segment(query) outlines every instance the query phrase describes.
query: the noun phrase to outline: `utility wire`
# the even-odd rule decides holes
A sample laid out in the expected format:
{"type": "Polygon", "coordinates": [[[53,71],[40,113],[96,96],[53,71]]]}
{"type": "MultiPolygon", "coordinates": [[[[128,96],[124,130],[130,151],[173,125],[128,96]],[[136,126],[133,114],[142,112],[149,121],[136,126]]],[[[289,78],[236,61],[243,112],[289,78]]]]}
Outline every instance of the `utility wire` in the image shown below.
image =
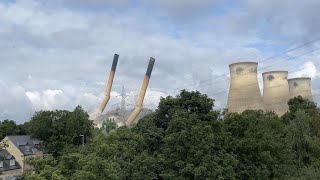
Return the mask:
{"type": "MultiPolygon", "coordinates": [[[[258,63],[269,61],[278,57],[280,57],[290,52],[292,52],[307,46],[316,42],[320,40],[320,38],[317,38],[310,41],[308,41],[304,43],[293,48],[287,50],[283,52],[269,57],[262,60],[258,61],[258,63]]],[[[229,73],[223,73],[225,74],[221,74],[212,78],[200,81],[201,83],[211,81],[212,79],[216,79],[220,77],[225,77],[222,81],[217,81],[202,85],[199,85],[195,88],[197,89],[200,87],[206,86],[219,83],[220,82],[222,82],[226,80],[226,77],[229,73]]],[[[312,50],[300,55],[288,58],[284,59],[286,60],[289,60],[298,58],[316,51],[320,50],[320,49],[314,49],[312,50]]],[[[271,67],[277,64],[288,63],[284,61],[280,62],[274,63],[272,65],[266,66],[259,70],[265,69],[269,67],[271,67]]],[[[183,86],[179,88],[176,88],[172,89],[174,92],[178,90],[179,89],[196,85],[195,83],[192,84],[183,86]]],[[[146,95],[146,98],[155,97],[160,97],[162,96],[152,95],[146,95]]],[[[213,94],[219,94],[223,92],[226,92],[226,90],[223,90],[223,91],[216,93],[213,94]]],[[[133,95],[128,95],[131,96],[135,96],[133,95]]]]}
{"type": "MultiPolygon", "coordinates": [[[[259,61],[256,62],[258,63],[260,63],[264,62],[269,61],[278,57],[280,57],[290,52],[295,51],[302,48],[314,43],[320,40],[320,38],[316,38],[316,39],[309,41],[306,42],[293,48],[287,50],[283,52],[276,55],[274,55],[259,61]]],[[[215,79],[221,77],[226,76],[230,73],[226,73],[215,76],[215,77],[204,80],[201,80],[202,84],[203,82],[212,81],[210,80],[215,79]]],[[[179,89],[187,87],[196,85],[194,82],[193,84],[182,86],[183,87],[174,88],[174,90],[179,90],[179,89]]],[[[318,49],[314,50],[313,50],[310,52],[305,53],[304,55],[309,54],[315,51],[320,50],[318,49]]],[[[295,57],[287,59],[285,60],[293,59],[298,57],[300,56],[295,56],[295,57]]],[[[274,63],[273,65],[275,65],[274,63]]]]}
{"type": "MultiPolygon", "coordinates": [[[[304,56],[313,52],[318,51],[320,50],[320,48],[318,49],[316,49],[308,52],[301,55],[286,59],[286,60],[290,60],[300,57],[304,56]]],[[[219,82],[222,82],[228,79],[224,79],[221,81],[215,81],[210,83],[197,86],[197,88],[210,85],[215,84],[219,84],[219,82]]],[[[259,70],[261,70],[265,69],[271,66],[266,66],[268,67],[265,67],[259,70]]],[[[298,68],[300,69],[294,72],[298,72],[298,71],[302,70],[302,68],[298,68]]],[[[284,61],[285,62],[280,62],[283,63],[288,63],[284,61]]],[[[250,73],[246,73],[243,75],[245,75],[250,73]]],[[[274,63],[273,65],[275,65],[274,63]]]]}

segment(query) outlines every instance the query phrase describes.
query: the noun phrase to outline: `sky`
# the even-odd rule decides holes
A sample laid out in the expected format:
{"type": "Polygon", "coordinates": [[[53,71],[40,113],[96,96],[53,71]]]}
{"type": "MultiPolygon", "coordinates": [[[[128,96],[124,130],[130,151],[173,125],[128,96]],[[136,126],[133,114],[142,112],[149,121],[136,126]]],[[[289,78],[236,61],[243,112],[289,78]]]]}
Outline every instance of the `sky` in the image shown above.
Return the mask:
{"type": "Polygon", "coordinates": [[[61,109],[73,110],[79,104],[88,112],[95,112],[104,96],[104,90],[114,54],[120,55],[110,101],[105,111],[119,107],[121,90],[124,85],[127,96],[127,109],[133,108],[143,80],[150,56],[154,57],[156,61],[144,103],[145,108],[155,109],[161,97],[178,94],[180,89],[199,90],[215,100],[215,109],[226,107],[229,84],[229,64],[241,61],[252,61],[259,62],[258,75],[260,85],[262,85],[261,73],[266,71],[281,70],[289,71],[289,78],[308,76],[312,77],[312,89],[316,102],[320,103],[320,17],[318,13],[320,1],[316,0],[263,0],[199,0],[195,1],[173,0],[57,0],[53,1],[37,0],[1,0],[0,5],[0,93],[0,119],[12,119],[20,123],[28,121],[35,111],[61,109]]]}

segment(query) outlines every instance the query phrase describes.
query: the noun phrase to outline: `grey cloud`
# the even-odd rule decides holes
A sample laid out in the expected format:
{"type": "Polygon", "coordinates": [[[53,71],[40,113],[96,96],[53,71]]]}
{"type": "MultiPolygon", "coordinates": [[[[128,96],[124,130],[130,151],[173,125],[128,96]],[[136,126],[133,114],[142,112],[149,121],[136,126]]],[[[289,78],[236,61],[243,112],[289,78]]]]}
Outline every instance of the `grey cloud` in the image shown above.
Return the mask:
{"type": "Polygon", "coordinates": [[[185,18],[191,19],[205,14],[222,0],[203,0],[191,1],[177,0],[173,1],[167,0],[140,0],[136,1],[124,0],[64,0],[60,0],[61,3],[71,6],[72,8],[75,7],[86,9],[94,8],[94,10],[102,10],[105,8],[110,8],[114,7],[119,8],[125,10],[137,8],[147,11],[152,15],[159,15],[165,17],[169,17],[169,18],[182,20],[185,18]]]}
{"type": "MultiPolygon", "coordinates": [[[[128,102],[133,105],[140,88],[148,62],[150,56],[156,57],[156,61],[146,100],[147,104],[155,104],[159,96],[176,93],[175,89],[198,89],[219,101],[220,107],[224,107],[228,86],[228,64],[237,61],[258,61],[266,54],[253,46],[247,47],[249,43],[263,42],[265,31],[250,20],[250,12],[245,12],[241,18],[235,18],[237,14],[226,14],[214,19],[207,25],[213,29],[195,29],[179,31],[180,27],[179,22],[172,24],[165,22],[164,24],[155,17],[146,17],[145,11],[131,10],[123,14],[115,14],[108,11],[101,13],[79,11],[67,8],[63,5],[55,4],[56,12],[44,4],[33,10],[40,13],[35,17],[43,21],[20,23],[15,30],[8,27],[17,23],[0,19],[0,23],[10,24],[0,31],[0,45],[4,53],[0,54],[0,65],[6,68],[0,72],[4,85],[14,82],[21,87],[18,98],[10,104],[5,101],[0,101],[0,108],[5,109],[14,109],[14,103],[21,104],[21,108],[32,111],[37,106],[31,105],[24,92],[31,92],[42,97],[43,101],[47,101],[45,92],[58,90],[64,92],[49,100],[50,107],[72,109],[75,105],[80,104],[90,111],[97,107],[103,96],[104,84],[107,80],[114,52],[118,53],[120,57],[113,88],[114,95],[121,93],[121,88],[124,84],[129,95],[128,102]],[[12,39],[6,37],[15,37],[14,47],[9,45],[12,39]],[[37,28],[42,22],[49,22],[38,30],[37,28]],[[64,23],[60,24],[64,16],[68,17],[64,23]],[[248,34],[246,26],[253,29],[248,34]],[[241,25],[243,19],[247,23],[241,25]],[[55,12],[48,17],[49,12],[55,12]],[[221,77],[217,77],[221,74],[225,75],[221,77]],[[200,80],[210,79],[204,82],[200,80]],[[17,33],[17,38],[13,35],[17,33]],[[172,34],[178,28],[177,32],[172,34]]],[[[183,12],[181,8],[190,8],[190,4],[186,7],[182,7],[176,2],[162,1],[153,1],[150,6],[162,3],[157,11],[173,11],[177,8],[183,12]]],[[[14,119],[26,116],[27,112],[10,110],[9,112],[14,119]]],[[[117,103],[120,99],[114,96],[107,108],[114,108],[113,104],[117,103]]],[[[192,3],[201,3],[195,7],[210,6],[212,2],[206,1],[192,3]]],[[[10,86],[3,86],[3,93],[9,94],[10,86]]],[[[206,25],[208,18],[195,23],[206,25]]],[[[301,65],[306,59],[302,59],[294,65],[301,65]]],[[[268,41],[269,45],[280,43],[268,41]]],[[[286,68],[288,63],[284,62],[282,66],[286,68]]],[[[42,101],[38,105],[43,106],[42,101]]],[[[195,10],[200,12],[201,8],[195,10]]]]}
{"type": "Polygon", "coordinates": [[[64,30],[53,33],[49,37],[51,41],[50,41],[54,46],[62,48],[82,49],[89,48],[89,47],[94,45],[95,43],[93,39],[91,38],[90,37],[90,33],[87,31],[80,29],[66,29],[68,30],[64,30]]]}
{"type": "MultiPolygon", "coordinates": [[[[96,10],[101,10],[101,11],[106,8],[111,8],[115,7],[120,8],[124,8],[129,7],[127,6],[133,3],[129,0],[58,0],[60,3],[68,6],[71,8],[77,8],[83,10],[89,10],[87,9],[96,10]]],[[[55,2],[54,5],[56,5],[55,2]]]]}
{"type": "Polygon", "coordinates": [[[32,114],[32,108],[30,101],[26,98],[25,93],[25,89],[21,86],[14,83],[4,82],[6,81],[0,81],[0,92],[2,96],[1,100],[0,101],[0,118],[3,119],[11,119],[15,120],[19,123],[23,122],[29,118],[32,114]]]}
{"type": "Polygon", "coordinates": [[[240,8],[234,12],[237,13],[243,14],[243,17],[237,21],[238,28],[247,26],[249,28],[246,30],[254,29],[256,33],[263,31],[268,32],[268,34],[262,34],[268,38],[281,38],[281,36],[284,38],[293,38],[297,36],[303,40],[303,38],[313,38],[318,35],[319,35],[319,31],[316,30],[320,28],[319,18],[317,14],[320,7],[320,2],[316,0],[304,1],[295,0],[293,1],[289,0],[279,1],[275,0],[267,1],[243,0],[240,8]]]}
{"type": "Polygon", "coordinates": [[[148,6],[153,10],[149,12],[157,12],[162,16],[168,16],[172,18],[176,18],[180,20],[186,21],[190,21],[191,19],[196,18],[202,15],[207,15],[209,10],[212,10],[218,2],[220,0],[203,0],[191,1],[177,0],[173,1],[169,0],[142,0],[142,2],[148,6]]]}

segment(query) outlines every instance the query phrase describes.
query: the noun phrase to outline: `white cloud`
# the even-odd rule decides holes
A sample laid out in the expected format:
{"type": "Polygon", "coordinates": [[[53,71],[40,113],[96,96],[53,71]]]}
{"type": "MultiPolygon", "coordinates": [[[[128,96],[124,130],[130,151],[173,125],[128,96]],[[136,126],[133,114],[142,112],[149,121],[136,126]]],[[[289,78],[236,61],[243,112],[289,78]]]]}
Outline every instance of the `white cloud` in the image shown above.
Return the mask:
{"type": "Polygon", "coordinates": [[[0,119],[11,119],[15,120],[19,122],[23,122],[27,120],[32,114],[31,104],[29,102],[26,96],[25,95],[25,88],[21,86],[14,83],[9,83],[5,82],[0,79],[0,93],[2,96],[0,99],[0,119]]]}
{"type": "MultiPolygon", "coordinates": [[[[310,19],[317,17],[309,1],[305,5],[299,4],[305,9],[297,10],[289,3],[275,2],[240,1],[238,6],[221,9],[215,5],[216,1],[149,1],[134,5],[126,0],[117,1],[83,0],[76,7],[75,0],[59,1],[18,0],[10,3],[0,2],[0,47],[2,51],[0,55],[0,66],[5,68],[0,73],[2,84],[0,92],[8,97],[0,100],[2,111],[14,118],[18,116],[21,121],[26,120],[25,116],[33,110],[48,109],[72,109],[79,104],[89,111],[93,111],[102,101],[104,88],[110,68],[113,54],[118,53],[120,57],[110,101],[106,110],[115,108],[121,100],[120,96],[122,84],[127,90],[129,108],[134,107],[147,66],[150,55],[156,57],[156,62],[145,101],[146,107],[156,107],[159,97],[177,93],[176,88],[197,89],[213,98],[217,99],[217,106],[224,107],[228,86],[228,64],[238,61],[257,61],[276,53],[287,46],[298,43],[303,38],[311,34],[316,36],[320,27],[316,23],[310,23],[310,19]],[[18,111],[14,110],[17,104],[26,111],[18,111]],[[299,17],[292,17],[293,12],[298,12],[299,17]],[[16,95],[11,93],[14,88],[18,89],[16,95]],[[226,74],[217,80],[216,75],[226,74]],[[285,4],[289,4],[290,8],[285,8],[285,4]]],[[[307,74],[311,76],[319,76],[318,65],[305,64],[299,75],[307,74]]],[[[291,62],[277,59],[271,62],[272,66],[267,70],[277,68],[288,68],[291,62]]],[[[300,59],[293,63],[295,71],[304,60],[300,59]]],[[[269,65],[261,63],[261,68],[269,65]]],[[[315,8],[319,4],[313,1],[315,8]]],[[[317,57],[313,54],[311,58],[317,57]]]]}
{"type": "Polygon", "coordinates": [[[152,9],[153,13],[156,13],[155,10],[158,10],[158,13],[163,16],[170,15],[181,20],[183,18],[188,18],[190,21],[190,18],[198,17],[200,14],[207,13],[208,10],[212,9],[212,8],[215,4],[216,6],[217,0],[201,0],[193,1],[177,0],[171,1],[173,0],[143,0],[141,1],[152,9]]]}
{"type": "Polygon", "coordinates": [[[32,92],[28,91],[27,90],[26,95],[32,104],[35,110],[52,110],[57,109],[60,105],[61,107],[61,101],[59,101],[59,97],[62,97],[63,95],[63,91],[61,90],[54,90],[48,89],[41,92],[36,91],[32,92]]]}
{"type": "Polygon", "coordinates": [[[72,6],[80,7],[85,8],[91,7],[92,8],[104,8],[108,7],[113,6],[119,7],[126,6],[129,4],[130,4],[130,0],[60,0],[63,2],[61,3],[66,3],[71,5],[72,6]]]}
{"type": "Polygon", "coordinates": [[[0,10],[3,9],[0,19],[6,22],[22,28],[25,28],[30,31],[30,33],[37,35],[47,36],[55,32],[61,31],[67,29],[85,29],[88,27],[87,20],[85,17],[79,14],[76,15],[72,12],[66,9],[62,8],[54,9],[54,13],[49,10],[44,10],[44,8],[49,8],[44,6],[37,1],[31,0],[18,0],[13,3],[9,3],[8,5],[4,6],[0,4],[0,10]]]}
{"type": "Polygon", "coordinates": [[[157,108],[159,102],[161,97],[165,97],[169,95],[170,94],[163,93],[165,92],[160,92],[155,90],[149,89],[146,94],[143,106],[146,108],[150,109],[154,109],[157,108]]]}
{"type": "Polygon", "coordinates": [[[309,62],[304,63],[300,69],[299,71],[294,72],[292,76],[295,77],[308,77],[315,78],[320,75],[320,74],[317,70],[317,68],[315,64],[311,61],[307,61],[309,62]]]}

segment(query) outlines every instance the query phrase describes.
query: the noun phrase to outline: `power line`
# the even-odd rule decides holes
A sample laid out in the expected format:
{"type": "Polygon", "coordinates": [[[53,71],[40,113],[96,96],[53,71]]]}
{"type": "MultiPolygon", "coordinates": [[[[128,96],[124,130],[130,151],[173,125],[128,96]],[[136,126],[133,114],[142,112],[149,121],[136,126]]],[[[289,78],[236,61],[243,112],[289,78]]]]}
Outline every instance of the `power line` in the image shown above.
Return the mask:
{"type": "MultiPolygon", "coordinates": [[[[307,46],[316,42],[320,40],[320,38],[319,38],[309,41],[306,42],[293,48],[287,50],[283,52],[266,58],[259,61],[257,62],[260,63],[268,61],[269,61],[278,57],[280,57],[290,52],[292,52],[307,46]]],[[[213,79],[216,79],[220,77],[224,77],[224,79],[219,81],[212,82],[207,84],[199,85],[195,88],[197,89],[200,87],[206,86],[219,83],[226,80],[226,76],[230,73],[223,73],[225,74],[221,74],[212,78],[200,81],[202,83],[207,82],[213,79]]],[[[284,59],[285,60],[289,60],[298,58],[314,52],[320,50],[320,49],[312,49],[312,50],[302,54],[288,58],[284,59]]],[[[274,63],[268,66],[266,66],[259,70],[265,69],[269,67],[271,67],[277,64],[281,64],[286,63],[288,62],[283,61],[281,62],[274,63]]],[[[172,89],[175,93],[175,91],[184,87],[188,87],[193,86],[196,84],[194,83],[192,84],[183,86],[179,88],[176,88],[172,89]]],[[[158,98],[162,96],[154,95],[146,95],[146,99],[147,98],[157,97],[158,98]]],[[[223,91],[216,93],[213,94],[219,94],[223,92],[226,92],[226,90],[223,90],[223,91]]],[[[131,95],[129,96],[133,96],[135,95],[131,95]]],[[[128,96],[127,94],[126,97],[128,96]]],[[[301,68],[300,69],[301,71],[301,68]]]]}
{"type": "MultiPolygon", "coordinates": [[[[285,60],[290,60],[300,57],[304,56],[313,52],[318,51],[320,50],[320,48],[318,49],[316,49],[308,52],[298,56],[296,56],[285,60]]],[[[213,82],[206,84],[198,86],[197,87],[197,88],[210,85],[214,84],[218,84],[219,82],[223,82],[221,81],[217,81],[213,82]]],[[[260,69],[261,70],[265,69],[271,66],[267,66],[267,67],[260,69]]],[[[300,70],[294,71],[296,72],[302,70],[302,68],[298,69],[300,70]]],[[[280,62],[283,63],[288,63],[286,62],[280,62]]],[[[246,73],[243,75],[247,74],[249,73],[246,73]]],[[[228,79],[223,79],[226,80],[228,79]]],[[[274,63],[273,65],[275,65],[274,63]]]]}
{"type": "MultiPolygon", "coordinates": [[[[283,52],[273,56],[271,56],[262,60],[258,61],[257,62],[257,63],[261,63],[264,62],[269,61],[278,57],[280,57],[287,53],[300,49],[316,42],[320,40],[320,38],[316,38],[316,39],[306,42],[300,45],[293,48],[287,50],[283,52]]],[[[225,76],[226,76],[230,73],[225,73],[215,76],[215,77],[204,80],[201,80],[202,84],[204,82],[210,81],[210,80],[225,76]]],[[[301,56],[312,53],[312,52],[320,50],[320,49],[316,49],[299,56],[295,56],[288,59],[284,59],[287,60],[294,59],[301,56]]],[[[188,87],[196,85],[195,83],[187,85],[180,87],[172,89],[174,90],[178,90],[182,88],[188,87]]],[[[273,64],[274,65],[278,63],[273,64]]]]}

